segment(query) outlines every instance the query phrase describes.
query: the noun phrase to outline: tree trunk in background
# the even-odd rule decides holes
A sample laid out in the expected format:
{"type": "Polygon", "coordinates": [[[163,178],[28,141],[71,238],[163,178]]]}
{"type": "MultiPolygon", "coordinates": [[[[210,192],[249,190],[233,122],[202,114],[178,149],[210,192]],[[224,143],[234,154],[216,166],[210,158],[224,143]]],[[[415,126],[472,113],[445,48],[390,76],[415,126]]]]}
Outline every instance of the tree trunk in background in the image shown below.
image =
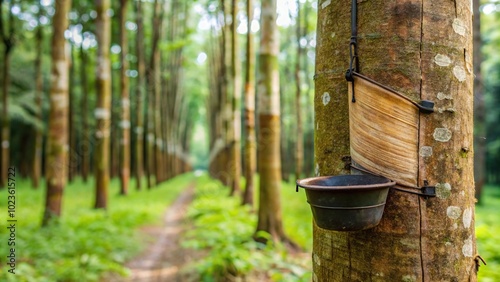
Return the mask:
{"type": "MultiPolygon", "coordinates": [[[[302,114],[303,108],[301,105],[301,81],[300,77],[301,67],[300,65],[302,53],[302,48],[300,44],[301,36],[302,38],[301,23],[300,2],[301,1],[297,0],[296,36],[297,44],[297,53],[295,69],[296,96],[295,103],[296,125],[296,132],[295,155],[295,178],[298,179],[301,177],[303,164],[304,147],[303,143],[304,137],[302,123],[302,114]]],[[[306,17],[303,21],[307,21],[306,17]]]]}
{"type": "Polygon", "coordinates": [[[8,104],[8,98],[10,83],[10,64],[11,56],[14,45],[15,25],[14,20],[14,16],[12,12],[12,7],[18,2],[14,0],[7,2],[7,11],[8,19],[4,20],[3,6],[4,0],[0,0],[0,39],[2,40],[4,47],[3,71],[2,72],[3,76],[2,95],[1,124],[0,125],[1,129],[0,136],[1,141],[0,160],[0,188],[5,187],[7,182],[8,177],[7,177],[10,159],[10,124],[8,104]]]}
{"type": "Polygon", "coordinates": [[[238,24],[237,16],[238,12],[238,0],[232,0],[231,11],[232,18],[231,29],[231,64],[232,96],[232,117],[233,121],[232,130],[233,136],[231,136],[232,142],[230,142],[231,150],[230,157],[231,155],[231,161],[229,162],[231,171],[231,195],[240,194],[241,162],[241,114],[240,110],[241,98],[241,64],[239,56],[239,45],[237,28],[238,24]]]}
{"type": "Polygon", "coordinates": [[[128,0],[120,0],[120,10],[119,14],[120,22],[120,44],[121,48],[120,59],[121,64],[120,77],[121,103],[122,108],[121,111],[121,115],[120,126],[122,130],[121,134],[120,143],[120,195],[127,195],[128,191],[130,174],[130,110],[129,87],[129,80],[127,75],[128,65],[128,61],[126,57],[128,53],[128,44],[126,26],[125,28],[128,0]]]}
{"type": "MultiPolygon", "coordinates": [[[[44,38],[43,33],[43,28],[41,25],[40,20],[42,16],[42,12],[43,8],[41,4],[39,4],[38,21],[38,25],[35,37],[37,47],[35,62],[35,92],[36,118],[43,124],[43,111],[42,107],[43,91],[42,59],[43,41],[44,38]]],[[[39,127],[35,127],[35,134],[34,147],[31,171],[32,183],[33,188],[38,188],[42,172],[42,163],[43,141],[43,129],[39,127]]]]}
{"type": "Polygon", "coordinates": [[[278,60],[277,56],[279,51],[279,39],[278,28],[276,24],[277,13],[276,10],[276,0],[263,0],[261,10],[261,33],[259,59],[258,86],[258,94],[259,127],[258,142],[259,146],[258,163],[258,168],[260,176],[260,189],[257,231],[256,236],[260,240],[258,231],[264,231],[270,233],[273,240],[291,242],[286,237],[283,229],[282,220],[280,195],[281,183],[280,140],[280,114],[279,83],[278,60]]]}
{"type": "Polygon", "coordinates": [[[86,183],[88,178],[89,171],[90,171],[91,137],[89,129],[88,112],[88,94],[89,96],[87,73],[87,69],[86,67],[88,63],[87,56],[84,49],[82,44],[80,47],[80,67],[82,98],[82,137],[80,147],[80,153],[82,160],[82,166],[81,170],[83,182],[86,183]]]}
{"type": "Polygon", "coordinates": [[[223,15],[222,37],[221,60],[222,75],[221,78],[221,89],[222,99],[220,100],[221,106],[223,148],[220,153],[219,160],[219,167],[218,169],[219,179],[224,185],[229,186],[231,185],[231,167],[227,165],[230,161],[230,141],[232,138],[232,117],[231,110],[232,106],[230,93],[232,95],[230,78],[231,64],[231,39],[230,37],[231,31],[229,23],[229,13],[228,4],[229,0],[221,0],[221,11],[223,15]]]}
{"type": "MultiPolygon", "coordinates": [[[[121,132],[120,125],[119,121],[121,117],[121,100],[120,96],[119,83],[120,77],[119,72],[113,70],[113,67],[111,67],[111,104],[110,137],[110,142],[109,146],[110,154],[109,169],[110,179],[117,177],[119,177],[120,155],[120,145],[119,141],[121,137],[121,132]]],[[[113,38],[113,33],[110,37],[113,38]]]]}
{"type": "Polygon", "coordinates": [[[110,0],[96,0],[96,10],[97,14],[96,23],[96,35],[98,44],[97,59],[97,106],[95,111],[95,115],[97,122],[96,135],[95,161],[96,183],[95,208],[107,208],[109,183],[109,162],[110,122],[111,100],[111,69],[109,53],[110,46],[111,28],[110,16],[106,13],[110,7],[110,0]]]}
{"type": "Polygon", "coordinates": [[[70,46],[70,59],[69,66],[70,64],[69,81],[69,92],[68,127],[68,143],[69,147],[68,154],[68,182],[71,183],[75,175],[78,163],[77,155],[75,153],[75,138],[76,132],[74,120],[75,110],[74,106],[75,102],[75,74],[75,59],[73,49],[74,47],[72,43],[68,46],[70,46]]]}
{"type": "MultiPolygon", "coordinates": [[[[312,99],[314,95],[312,85],[312,80],[313,78],[309,69],[314,64],[311,64],[309,56],[309,45],[304,48],[304,53],[302,57],[303,61],[303,67],[306,86],[306,102],[304,107],[305,115],[305,123],[306,125],[304,135],[304,158],[303,173],[308,176],[312,176],[314,173],[314,115],[312,99]]],[[[303,9],[304,13],[304,31],[304,35],[308,39],[308,44],[311,42],[312,38],[309,33],[309,19],[311,11],[311,3],[307,0],[303,9]]]]}
{"type": "Polygon", "coordinates": [[[145,74],[146,76],[145,67],[144,42],[144,38],[142,1],[136,1],[135,8],[136,6],[136,18],[137,28],[136,41],[137,63],[137,68],[138,74],[137,78],[136,101],[136,125],[135,132],[137,137],[136,140],[136,145],[134,150],[136,158],[135,172],[137,188],[139,190],[141,189],[141,185],[143,174],[143,169],[144,159],[143,155],[144,141],[144,123],[143,108],[145,92],[145,74]]]}
{"type": "Polygon", "coordinates": [[[475,187],[475,196],[479,204],[481,203],[481,194],[483,186],[485,182],[485,177],[486,163],[485,159],[486,149],[486,129],[485,118],[486,120],[485,109],[483,83],[481,71],[482,55],[481,49],[482,43],[480,29],[480,0],[473,0],[473,14],[474,18],[473,25],[473,42],[474,50],[473,55],[474,75],[474,120],[475,124],[474,141],[474,165],[475,187]]]}
{"type": "Polygon", "coordinates": [[[160,1],[155,0],[155,13],[153,21],[154,24],[153,29],[153,39],[151,57],[152,76],[153,82],[153,92],[154,108],[152,109],[154,113],[154,151],[155,167],[156,183],[158,184],[163,181],[163,164],[161,156],[161,148],[162,144],[161,133],[161,60],[161,53],[159,47],[159,43],[161,39],[162,21],[163,13],[161,9],[160,1]]]}
{"type": "MultiPolygon", "coordinates": [[[[471,5],[469,1],[424,1],[364,1],[359,3],[359,58],[363,74],[414,99],[425,99],[436,101],[436,113],[420,116],[418,185],[423,186],[425,180],[436,187],[437,197],[428,199],[412,194],[390,190],[382,222],[375,228],[357,232],[337,232],[321,229],[314,225],[313,248],[313,279],[320,281],[476,281],[476,252],[474,228],[474,196],[472,144],[472,61],[471,5]]],[[[350,1],[323,1],[319,3],[315,92],[316,134],[315,145],[317,175],[334,175],[349,172],[342,160],[349,154],[348,90],[344,75],[349,62],[348,41],[350,37],[350,1]]]]}
{"type": "Polygon", "coordinates": [[[67,147],[68,143],[68,117],[69,83],[69,55],[67,43],[64,36],[64,32],[68,27],[68,21],[67,16],[70,10],[71,4],[71,0],[60,0],[55,2],[55,13],[53,17],[53,30],[51,58],[52,60],[51,72],[52,80],[50,94],[50,108],[47,151],[46,167],[47,189],[45,205],[45,210],[42,225],[46,226],[52,219],[59,218],[61,212],[62,196],[64,187],[66,182],[68,163],[67,147]]]}
{"type": "Polygon", "coordinates": [[[244,113],[246,131],[244,152],[245,164],[245,168],[244,175],[246,180],[245,189],[243,196],[243,204],[247,204],[253,207],[254,199],[254,177],[256,169],[256,147],[255,124],[255,59],[254,36],[251,30],[251,25],[254,13],[253,0],[247,0],[247,12],[248,24],[246,48],[246,67],[245,90],[245,115],[244,113]]]}

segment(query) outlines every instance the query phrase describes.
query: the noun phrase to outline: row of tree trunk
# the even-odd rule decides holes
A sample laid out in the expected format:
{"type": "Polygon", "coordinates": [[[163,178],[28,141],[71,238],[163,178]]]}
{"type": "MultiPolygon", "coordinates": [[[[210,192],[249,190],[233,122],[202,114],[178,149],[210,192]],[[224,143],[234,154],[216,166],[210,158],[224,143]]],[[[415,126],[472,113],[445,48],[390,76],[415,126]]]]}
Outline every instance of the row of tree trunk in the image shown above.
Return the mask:
{"type": "MultiPolygon", "coordinates": [[[[91,163],[91,151],[94,156],[93,169],[95,173],[95,208],[108,208],[110,174],[117,162],[119,168],[120,194],[127,196],[132,167],[137,180],[137,189],[141,189],[142,177],[145,171],[148,189],[191,168],[184,151],[189,150],[188,145],[191,136],[188,115],[183,112],[187,107],[182,99],[182,66],[183,46],[174,48],[167,54],[160,50],[160,42],[167,40],[174,43],[185,38],[187,31],[187,20],[182,22],[180,17],[187,18],[189,5],[174,1],[170,5],[157,0],[153,3],[152,38],[149,64],[146,63],[143,11],[143,4],[140,0],[135,3],[135,19],[137,26],[136,41],[131,41],[126,28],[129,0],[119,1],[118,18],[120,54],[119,95],[113,96],[112,66],[110,57],[111,37],[111,18],[108,12],[111,7],[111,0],[96,0],[95,7],[97,14],[94,31],[97,39],[96,75],[95,79],[97,96],[94,114],[96,122],[93,134],[87,112],[89,108],[88,94],[90,89],[87,76],[89,59],[88,52],[82,41],[79,50],[81,78],[80,76],[83,133],[78,135],[74,128],[75,96],[71,91],[76,88],[75,77],[75,53],[63,35],[69,24],[67,20],[72,1],[56,1],[56,12],[53,19],[52,56],[52,80],[50,96],[49,134],[47,140],[46,165],[47,190],[46,207],[43,225],[60,216],[63,190],[68,177],[71,179],[80,172],[85,182],[89,174],[91,163]],[[130,42],[134,42],[137,59],[137,78],[134,92],[130,92],[128,51],[130,42]],[[135,117],[131,115],[131,93],[135,94],[135,117]],[[168,23],[170,27],[168,34],[161,28],[168,23]],[[162,76],[161,72],[169,72],[169,77],[162,76]],[[135,166],[131,166],[131,158],[135,158],[135,166]],[[131,131],[134,117],[136,123],[131,131]]],[[[41,168],[39,159],[34,164],[34,185],[38,184],[41,168]]],[[[90,7],[80,7],[82,12],[90,7]]],[[[40,62],[36,61],[37,71],[40,62]]]]}
{"type": "MultiPolygon", "coordinates": [[[[251,30],[254,8],[254,1],[246,1],[247,29],[246,35],[245,80],[243,90],[241,80],[241,62],[239,54],[238,18],[237,1],[220,0],[218,14],[223,15],[216,24],[212,25],[211,34],[212,38],[209,53],[211,68],[209,74],[210,95],[209,100],[209,118],[210,148],[209,171],[212,176],[231,188],[231,195],[242,196],[242,204],[254,205],[254,177],[258,168],[259,178],[259,220],[256,231],[266,231],[276,240],[286,241],[295,246],[285,235],[282,227],[280,195],[281,182],[283,178],[281,161],[282,157],[281,146],[283,140],[281,131],[280,75],[278,63],[279,43],[276,1],[261,1],[260,42],[257,52],[254,45],[254,36],[251,30]],[[245,187],[241,192],[240,181],[242,173],[245,178],[245,187]],[[255,65],[257,61],[259,67],[256,71],[255,65]],[[244,146],[240,146],[243,138],[244,146]],[[240,106],[244,100],[244,107],[240,106]],[[243,109],[243,116],[239,110],[243,109]],[[244,121],[244,128],[240,125],[244,121]],[[243,91],[244,97],[240,97],[243,91]]],[[[306,32],[298,22],[296,35],[297,49],[296,66],[294,71],[296,79],[296,89],[294,118],[298,119],[297,132],[292,133],[296,138],[296,149],[290,151],[295,158],[296,168],[295,173],[297,177],[301,176],[304,150],[302,123],[302,93],[300,76],[302,71],[301,62],[303,51],[299,42],[306,32]]],[[[302,5],[298,0],[297,5],[302,5]]]]}

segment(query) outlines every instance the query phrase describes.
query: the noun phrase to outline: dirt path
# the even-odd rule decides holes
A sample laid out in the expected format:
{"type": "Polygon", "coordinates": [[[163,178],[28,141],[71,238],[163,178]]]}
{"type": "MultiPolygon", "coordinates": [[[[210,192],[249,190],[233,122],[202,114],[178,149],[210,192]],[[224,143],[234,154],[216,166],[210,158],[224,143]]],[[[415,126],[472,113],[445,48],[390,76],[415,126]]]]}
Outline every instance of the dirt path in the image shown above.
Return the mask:
{"type": "Polygon", "coordinates": [[[183,222],[188,205],[193,200],[194,183],[192,183],[177,199],[168,209],[164,215],[163,226],[159,227],[149,227],[142,230],[148,237],[156,239],[143,253],[125,265],[131,270],[131,275],[127,278],[123,278],[120,280],[113,279],[113,281],[154,282],[189,281],[189,277],[183,276],[179,271],[183,266],[192,261],[191,254],[180,246],[180,242],[181,236],[186,226],[183,222]]]}

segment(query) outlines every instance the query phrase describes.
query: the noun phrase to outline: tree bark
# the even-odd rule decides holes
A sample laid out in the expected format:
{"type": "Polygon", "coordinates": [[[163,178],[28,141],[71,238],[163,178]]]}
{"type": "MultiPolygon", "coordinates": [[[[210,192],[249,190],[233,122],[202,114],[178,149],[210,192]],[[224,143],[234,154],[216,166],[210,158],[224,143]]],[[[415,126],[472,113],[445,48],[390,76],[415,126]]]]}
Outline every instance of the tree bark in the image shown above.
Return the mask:
{"type": "Polygon", "coordinates": [[[481,64],[483,60],[481,49],[482,43],[480,29],[481,26],[480,21],[480,0],[473,0],[473,14],[474,18],[473,25],[473,44],[474,50],[473,55],[474,75],[474,121],[475,125],[474,140],[474,166],[475,188],[475,196],[479,204],[481,203],[481,199],[482,189],[485,183],[486,157],[486,138],[485,109],[483,81],[481,71],[481,64]]]}
{"type": "Polygon", "coordinates": [[[251,25],[254,13],[253,0],[247,0],[247,11],[248,24],[246,48],[246,60],[245,95],[245,126],[246,130],[244,155],[245,159],[245,170],[244,175],[246,180],[245,189],[243,196],[243,204],[253,206],[254,200],[254,177],[256,170],[256,150],[255,115],[255,57],[254,36],[251,30],[251,25]]]}
{"type": "MultiPolygon", "coordinates": [[[[39,8],[38,19],[38,25],[35,37],[38,46],[36,54],[35,63],[35,92],[36,116],[40,123],[43,123],[42,101],[43,97],[43,87],[42,64],[42,49],[44,36],[43,35],[43,28],[40,22],[40,19],[42,15],[42,6],[41,4],[37,7],[39,8]]],[[[38,188],[41,175],[42,165],[43,137],[43,132],[42,128],[36,127],[35,130],[35,135],[33,156],[31,169],[32,185],[34,189],[38,188]]]]}
{"type": "Polygon", "coordinates": [[[143,174],[143,169],[144,159],[143,155],[144,141],[144,114],[143,110],[145,91],[145,77],[146,73],[145,68],[144,41],[143,11],[142,6],[142,1],[137,1],[135,6],[136,8],[136,18],[137,28],[136,41],[137,63],[138,76],[137,78],[136,101],[137,110],[136,111],[136,125],[135,132],[137,137],[136,140],[135,152],[136,158],[135,175],[137,180],[136,187],[140,191],[143,174]]]}
{"type": "Polygon", "coordinates": [[[232,0],[231,11],[232,20],[231,25],[231,76],[233,93],[232,94],[232,119],[233,121],[232,130],[231,155],[230,167],[231,171],[231,195],[240,194],[241,162],[241,115],[240,111],[241,95],[241,70],[239,54],[239,43],[237,30],[238,24],[237,16],[238,12],[238,0],[232,0]]]}
{"type": "Polygon", "coordinates": [[[75,149],[76,137],[76,131],[74,122],[74,118],[75,106],[74,108],[75,100],[75,70],[75,59],[73,49],[74,47],[72,42],[69,46],[70,46],[70,59],[69,63],[70,67],[69,76],[69,99],[68,122],[68,142],[69,146],[68,155],[68,182],[71,183],[76,173],[77,168],[78,164],[78,156],[75,149]]]}
{"type": "Polygon", "coordinates": [[[80,47],[80,61],[81,63],[80,68],[82,96],[82,137],[80,147],[80,154],[82,158],[82,166],[81,170],[83,182],[86,183],[90,169],[91,139],[90,135],[88,115],[88,94],[89,96],[87,73],[87,67],[88,62],[86,54],[82,43],[80,47]]]}
{"type": "Polygon", "coordinates": [[[95,112],[95,116],[97,121],[96,136],[97,141],[95,151],[96,189],[95,208],[107,208],[109,183],[109,162],[110,122],[111,100],[111,69],[109,53],[111,32],[111,24],[109,15],[107,13],[110,7],[110,0],[95,0],[97,16],[96,21],[96,35],[98,43],[97,60],[97,106],[95,112]]]}
{"type": "Polygon", "coordinates": [[[283,230],[280,195],[281,181],[280,140],[280,116],[279,81],[278,61],[277,57],[279,50],[278,28],[276,24],[277,13],[276,8],[276,0],[263,0],[261,10],[261,36],[260,43],[258,80],[259,126],[258,143],[259,149],[258,160],[258,168],[260,176],[260,187],[257,231],[256,236],[259,240],[259,231],[264,231],[270,234],[273,240],[282,241],[290,243],[283,230]]]}
{"type": "Polygon", "coordinates": [[[68,117],[69,83],[69,46],[64,37],[64,33],[67,28],[69,23],[67,18],[71,5],[71,0],[61,0],[56,2],[55,7],[55,13],[53,19],[53,26],[52,49],[51,53],[52,63],[51,71],[52,79],[50,94],[50,108],[47,151],[46,167],[47,189],[45,204],[45,210],[43,218],[42,225],[46,226],[52,219],[59,218],[61,213],[62,197],[64,187],[66,183],[68,163],[68,117]]]}
{"type": "MultiPolygon", "coordinates": [[[[295,72],[296,94],[295,101],[296,127],[295,159],[295,178],[298,179],[301,177],[303,166],[303,162],[304,148],[303,142],[304,138],[302,122],[302,111],[303,107],[301,105],[301,81],[300,77],[301,67],[302,48],[300,42],[302,36],[301,23],[300,2],[301,1],[297,0],[297,8],[296,31],[297,55],[296,59],[295,72]]],[[[306,21],[307,19],[303,20],[306,21]]]]}
{"type": "MultiPolygon", "coordinates": [[[[318,281],[476,281],[476,252],[474,228],[474,196],[472,144],[472,59],[471,6],[469,1],[423,1],[363,1],[358,4],[359,58],[361,73],[415,100],[432,100],[436,102],[436,112],[429,115],[420,114],[418,169],[417,183],[421,188],[426,180],[436,187],[437,197],[429,199],[395,190],[390,191],[381,223],[375,228],[357,232],[333,232],[314,226],[313,253],[313,278],[318,281]]],[[[317,175],[334,175],[348,172],[344,161],[349,154],[349,132],[347,86],[343,75],[349,63],[348,40],[350,36],[350,1],[324,1],[319,3],[317,47],[315,112],[316,116],[315,163],[317,175]]],[[[390,178],[398,178],[398,175],[385,175],[390,178]]]]}
{"type": "Polygon", "coordinates": [[[157,184],[163,181],[163,164],[161,156],[161,146],[163,145],[163,141],[161,137],[161,63],[161,55],[159,47],[159,43],[161,39],[162,26],[163,20],[162,21],[163,11],[162,13],[160,2],[156,0],[155,3],[155,15],[153,20],[154,24],[153,31],[153,43],[151,57],[154,103],[154,131],[155,141],[154,145],[155,163],[155,168],[156,182],[157,184]]]}
{"type": "Polygon", "coordinates": [[[125,28],[128,0],[120,0],[120,10],[119,14],[120,20],[120,44],[121,48],[120,59],[121,64],[120,77],[121,103],[122,108],[121,111],[121,118],[120,125],[121,129],[120,150],[120,195],[127,195],[128,191],[130,174],[130,110],[129,87],[129,80],[127,75],[128,65],[129,65],[126,57],[128,53],[128,45],[126,27],[125,28]]]}
{"type": "Polygon", "coordinates": [[[8,19],[4,21],[3,16],[4,14],[2,9],[3,7],[4,0],[0,0],[0,38],[4,45],[3,75],[2,96],[1,122],[0,126],[1,128],[0,137],[1,141],[0,160],[0,189],[6,186],[8,170],[10,161],[10,124],[8,102],[8,97],[10,85],[10,80],[11,78],[9,73],[11,56],[14,45],[14,38],[16,27],[15,28],[14,16],[12,12],[12,7],[18,2],[14,0],[7,2],[7,11],[8,19]]]}

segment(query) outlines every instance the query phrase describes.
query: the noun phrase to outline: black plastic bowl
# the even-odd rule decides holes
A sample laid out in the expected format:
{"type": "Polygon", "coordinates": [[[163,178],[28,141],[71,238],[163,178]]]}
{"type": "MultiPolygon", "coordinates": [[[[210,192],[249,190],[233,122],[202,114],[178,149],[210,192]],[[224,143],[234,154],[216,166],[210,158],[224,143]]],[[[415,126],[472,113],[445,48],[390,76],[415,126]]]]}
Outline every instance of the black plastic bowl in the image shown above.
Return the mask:
{"type": "Polygon", "coordinates": [[[330,230],[343,231],[354,231],[363,230],[375,227],[380,221],[382,217],[389,188],[395,185],[395,182],[383,177],[368,175],[341,175],[337,176],[331,176],[315,177],[303,179],[296,182],[297,186],[304,188],[306,192],[307,200],[310,205],[316,223],[319,227],[330,230]]]}

